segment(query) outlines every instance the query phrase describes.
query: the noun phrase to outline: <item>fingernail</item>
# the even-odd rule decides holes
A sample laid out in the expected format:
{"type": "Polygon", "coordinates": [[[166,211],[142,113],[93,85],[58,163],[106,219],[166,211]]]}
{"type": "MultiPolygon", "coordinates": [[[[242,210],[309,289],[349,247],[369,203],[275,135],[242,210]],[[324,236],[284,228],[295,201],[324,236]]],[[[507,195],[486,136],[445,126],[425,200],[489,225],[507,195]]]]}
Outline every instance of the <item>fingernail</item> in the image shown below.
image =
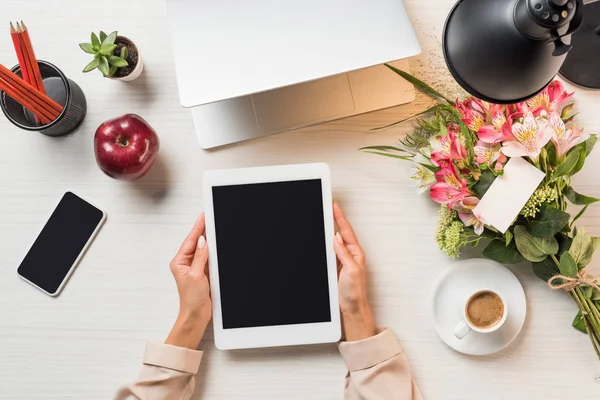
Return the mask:
{"type": "Polygon", "coordinates": [[[338,240],[338,243],[342,244],[344,243],[342,238],[339,232],[335,235],[337,242],[338,240]]]}
{"type": "Polygon", "coordinates": [[[204,249],[206,244],[206,240],[205,240],[204,236],[200,236],[199,240],[198,241],[198,248],[203,249],[204,249]]]}

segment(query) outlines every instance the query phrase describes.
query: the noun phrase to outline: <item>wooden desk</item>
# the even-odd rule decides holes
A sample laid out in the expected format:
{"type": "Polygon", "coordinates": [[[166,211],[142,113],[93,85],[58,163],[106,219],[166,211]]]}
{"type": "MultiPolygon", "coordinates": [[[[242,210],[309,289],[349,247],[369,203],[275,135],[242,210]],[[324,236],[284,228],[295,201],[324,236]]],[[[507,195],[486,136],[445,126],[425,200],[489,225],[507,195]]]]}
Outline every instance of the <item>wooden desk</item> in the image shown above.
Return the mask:
{"type": "MultiPolygon", "coordinates": [[[[0,117],[0,399],[110,399],[119,384],[136,377],[146,340],[164,340],[177,314],[177,293],[167,265],[203,207],[200,178],[203,169],[323,161],[332,167],[334,193],[357,230],[369,260],[370,295],[378,324],[391,326],[399,336],[425,398],[445,400],[482,399],[597,399],[600,388],[592,379],[600,374],[600,361],[596,360],[587,337],[569,327],[577,308],[565,294],[549,291],[527,266],[513,267],[528,296],[529,315],[523,332],[510,348],[492,356],[476,358],[461,355],[446,347],[434,333],[430,317],[429,293],[433,279],[452,262],[437,249],[433,239],[438,206],[417,195],[406,164],[357,152],[360,146],[391,143],[412,128],[410,123],[374,134],[368,130],[424,108],[429,100],[422,97],[405,106],[236,145],[223,150],[203,152],[197,144],[189,111],[179,106],[163,0],[94,1],[1,0],[0,7],[3,21],[24,19],[28,24],[38,57],[55,63],[85,90],[89,107],[87,118],[78,132],[58,140],[19,130],[0,117]],[[92,199],[106,210],[109,219],[60,297],[50,298],[21,281],[14,272],[50,212],[67,189],[92,199]],[[128,112],[139,113],[153,125],[161,137],[161,160],[145,179],[130,185],[106,177],[95,165],[92,142],[95,129],[102,121],[128,112]],[[147,65],[141,80],[128,84],[102,79],[97,72],[83,75],[80,71],[90,60],[76,45],[87,40],[91,31],[119,29],[140,44],[147,65]]],[[[345,367],[334,345],[246,351],[230,353],[216,351],[209,331],[201,347],[207,351],[199,373],[196,399],[341,399],[345,367]]],[[[423,44],[423,54],[412,62],[413,69],[431,81],[447,74],[440,56],[440,32],[453,0],[405,0],[423,44]]],[[[579,91],[576,98],[581,121],[591,133],[600,132],[599,93],[579,91]]],[[[584,194],[600,197],[597,173],[600,167],[597,149],[573,184],[584,194]]],[[[600,236],[600,206],[592,206],[582,221],[591,233],[600,236]]],[[[0,62],[8,66],[16,62],[7,28],[0,44],[0,62]]]]}

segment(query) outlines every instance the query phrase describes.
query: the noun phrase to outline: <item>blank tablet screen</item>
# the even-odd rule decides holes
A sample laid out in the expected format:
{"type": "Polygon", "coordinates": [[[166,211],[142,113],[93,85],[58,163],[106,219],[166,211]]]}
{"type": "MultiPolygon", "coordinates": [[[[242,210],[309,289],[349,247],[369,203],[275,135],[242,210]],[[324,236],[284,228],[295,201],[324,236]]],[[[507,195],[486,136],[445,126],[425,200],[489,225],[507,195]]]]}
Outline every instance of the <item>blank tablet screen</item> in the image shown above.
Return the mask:
{"type": "Polygon", "coordinates": [[[329,295],[322,192],[321,179],[212,187],[223,327],[225,329],[324,322],[331,322],[329,295]]]}

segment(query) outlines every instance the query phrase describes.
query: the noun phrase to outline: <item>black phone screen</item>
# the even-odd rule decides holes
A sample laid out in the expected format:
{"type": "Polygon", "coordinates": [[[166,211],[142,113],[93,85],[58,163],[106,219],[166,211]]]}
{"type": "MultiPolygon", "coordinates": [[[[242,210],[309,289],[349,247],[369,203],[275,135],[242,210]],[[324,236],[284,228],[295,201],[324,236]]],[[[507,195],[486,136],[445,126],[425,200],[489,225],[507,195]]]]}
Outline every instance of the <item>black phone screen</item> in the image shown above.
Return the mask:
{"type": "Polygon", "coordinates": [[[56,293],[98,226],[103,220],[103,212],[72,193],[68,191],[63,197],[42,230],[17,270],[18,274],[45,291],[52,294],[56,293]]]}
{"type": "Polygon", "coordinates": [[[318,179],[213,187],[213,198],[223,329],[326,322],[331,321],[322,190],[322,181],[318,179]]]}

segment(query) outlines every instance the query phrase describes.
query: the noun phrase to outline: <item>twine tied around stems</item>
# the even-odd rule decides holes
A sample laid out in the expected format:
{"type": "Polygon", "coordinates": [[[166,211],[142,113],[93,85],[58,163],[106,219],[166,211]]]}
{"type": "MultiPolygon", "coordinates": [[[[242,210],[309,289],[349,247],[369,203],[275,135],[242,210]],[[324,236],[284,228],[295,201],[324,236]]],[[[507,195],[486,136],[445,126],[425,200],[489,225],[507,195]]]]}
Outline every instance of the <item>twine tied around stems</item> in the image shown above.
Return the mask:
{"type": "Polygon", "coordinates": [[[586,285],[600,292],[600,276],[596,277],[588,274],[585,269],[581,269],[578,273],[576,277],[570,277],[558,274],[554,276],[548,280],[548,285],[551,289],[556,290],[564,290],[568,292],[572,291],[577,287],[581,285],[586,285]],[[555,282],[562,279],[562,283],[555,282]]]}

